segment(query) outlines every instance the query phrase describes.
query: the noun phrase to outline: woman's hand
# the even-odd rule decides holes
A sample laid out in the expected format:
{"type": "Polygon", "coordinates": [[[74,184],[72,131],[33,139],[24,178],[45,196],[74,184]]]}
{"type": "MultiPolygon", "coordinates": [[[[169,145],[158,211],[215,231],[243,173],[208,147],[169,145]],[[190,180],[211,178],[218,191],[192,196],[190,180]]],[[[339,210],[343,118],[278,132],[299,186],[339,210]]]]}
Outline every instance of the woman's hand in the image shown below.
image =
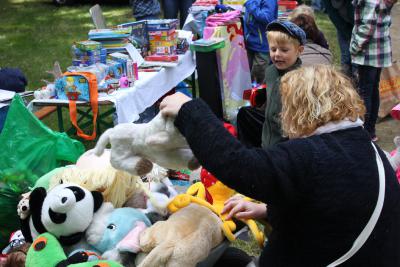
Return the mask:
{"type": "Polygon", "coordinates": [[[192,99],[191,98],[181,93],[178,92],[174,94],[166,97],[165,97],[160,104],[160,110],[163,116],[166,117],[173,117],[177,116],[178,113],[183,104],[184,104],[192,99]]]}
{"type": "Polygon", "coordinates": [[[244,200],[241,196],[233,196],[224,203],[224,207],[222,211],[222,214],[229,212],[226,219],[230,219],[235,216],[237,219],[262,219],[266,218],[267,208],[265,204],[261,203],[256,203],[244,200]]]}

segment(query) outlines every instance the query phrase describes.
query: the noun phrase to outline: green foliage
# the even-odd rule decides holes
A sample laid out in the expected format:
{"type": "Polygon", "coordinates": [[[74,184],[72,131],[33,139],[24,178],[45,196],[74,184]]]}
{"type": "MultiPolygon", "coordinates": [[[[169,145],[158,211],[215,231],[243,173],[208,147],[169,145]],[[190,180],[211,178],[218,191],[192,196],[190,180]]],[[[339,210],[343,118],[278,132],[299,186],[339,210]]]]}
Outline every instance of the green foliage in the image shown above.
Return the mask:
{"type": "Polygon", "coordinates": [[[0,178],[1,184],[2,182],[1,189],[2,189],[6,188],[14,192],[19,195],[19,194],[27,192],[32,185],[34,185],[35,182],[39,177],[31,172],[30,170],[24,169],[11,168],[4,170],[0,170],[0,178]]]}

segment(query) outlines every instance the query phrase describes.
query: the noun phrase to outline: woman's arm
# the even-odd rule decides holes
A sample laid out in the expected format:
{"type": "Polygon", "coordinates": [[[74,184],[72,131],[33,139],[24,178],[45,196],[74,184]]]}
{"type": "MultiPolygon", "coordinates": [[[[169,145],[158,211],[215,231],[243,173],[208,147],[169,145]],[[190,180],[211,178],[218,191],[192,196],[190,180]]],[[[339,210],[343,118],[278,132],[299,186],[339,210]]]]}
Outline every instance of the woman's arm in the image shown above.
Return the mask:
{"type": "Polygon", "coordinates": [[[160,106],[162,112],[165,116],[178,114],[175,120],[175,125],[186,138],[193,152],[202,165],[226,185],[245,195],[266,203],[273,204],[285,198],[292,197],[296,187],[291,178],[301,176],[305,171],[302,164],[308,164],[303,152],[308,149],[298,149],[294,146],[290,149],[285,145],[272,146],[268,151],[258,148],[249,149],[243,145],[224,128],[221,121],[217,118],[203,101],[198,99],[190,101],[190,98],[185,97],[181,94],[175,94],[164,99],[160,106]],[[301,155],[291,152],[293,150],[302,151],[301,155]]]}

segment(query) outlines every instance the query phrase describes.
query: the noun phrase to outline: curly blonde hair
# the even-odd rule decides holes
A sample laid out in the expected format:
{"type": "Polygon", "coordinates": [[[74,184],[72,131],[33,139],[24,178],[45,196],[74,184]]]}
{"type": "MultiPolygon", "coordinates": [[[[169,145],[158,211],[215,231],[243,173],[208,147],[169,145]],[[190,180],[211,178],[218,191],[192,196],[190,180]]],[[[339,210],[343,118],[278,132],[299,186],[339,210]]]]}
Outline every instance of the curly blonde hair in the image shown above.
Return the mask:
{"type": "Polygon", "coordinates": [[[296,138],[310,135],[319,127],[329,122],[339,121],[345,119],[355,121],[359,118],[363,118],[365,113],[365,107],[360,97],[354,88],[351,81],[343,74],[332,67],[327,65],[314,65],[300,68],[289,72],[282,77],[280,87],[282,103],[282,110],[281,115],[283,132],[290,138],[296,138]]]}

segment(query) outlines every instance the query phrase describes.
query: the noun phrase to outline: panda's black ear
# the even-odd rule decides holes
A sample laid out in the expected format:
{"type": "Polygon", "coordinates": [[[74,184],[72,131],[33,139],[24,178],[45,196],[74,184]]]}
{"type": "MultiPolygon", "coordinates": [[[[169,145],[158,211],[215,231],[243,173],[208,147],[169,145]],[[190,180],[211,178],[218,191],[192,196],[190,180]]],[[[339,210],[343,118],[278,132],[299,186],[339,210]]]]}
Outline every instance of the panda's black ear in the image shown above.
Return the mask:
{"type": "Polygon", "coordinates": [[[91,191],[92,195],[93,195],[94,203],[94,211],[92,212],[96,212],[101,206],[103,202],[103,196],[100,192],[96,191],[91,191]]]}
{"type": "Polygon", "coordinates": [[[48,232],[42,223],[42,219],[41,216],[42,206],[47,194],[46,189],[42,187],[37,187],[39,188],[36,188],[31,192],[29,202],[31,214],[32,221],[34,226],[35,227],[37,232],[41,234],[41,233],[48,232]]]}
{"type": "Polygon", "coordinates": [[[42,187],[36,187],[31,193],[29,198],[29,202],[30,210],[32,214],[39,212],[39,214],[40,216],[42,205],[47,194],[46,189],[42,187]]]}

